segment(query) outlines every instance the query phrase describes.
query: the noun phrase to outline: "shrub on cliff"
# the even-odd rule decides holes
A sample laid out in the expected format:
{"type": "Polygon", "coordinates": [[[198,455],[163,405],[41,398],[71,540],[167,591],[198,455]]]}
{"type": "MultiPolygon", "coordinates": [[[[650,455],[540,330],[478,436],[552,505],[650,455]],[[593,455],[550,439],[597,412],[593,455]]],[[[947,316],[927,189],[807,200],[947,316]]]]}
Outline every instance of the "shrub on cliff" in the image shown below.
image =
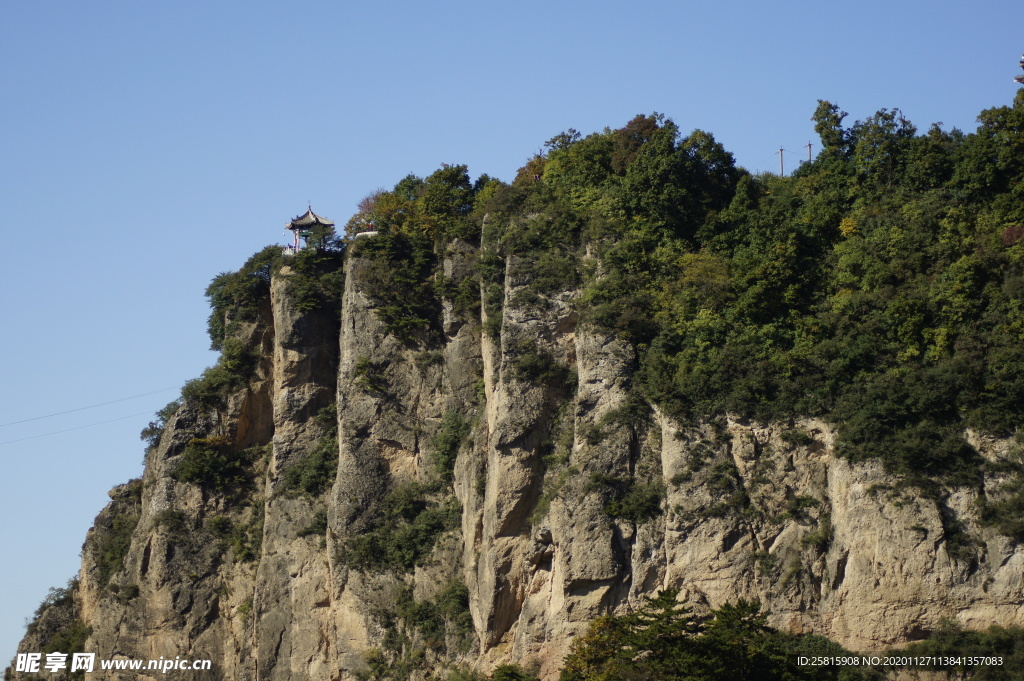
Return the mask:
{"type": "MultiPolygon", "coordinates": [[[[82,621],[77,602],[80,586],[78,578],[69,580],[66,588],[51,588],[47,596],[38,607],[31,622],[27,623],[27,634],[38,637],[40,647],[31,652],[48,653],[63,653],[69,655],[84,651],[86,641],[92,633],[92,628],[82,621]]],[[[84,672],[78,671],[68,677],[74,679],[84,679],[84,672]]],[[[5,669],[5,680],[11,676],[12,667],[5,669]]]]}
{"type": "Polygon", "coordinates": [[[140,438],[147,444],[147,451],[158,446],[161,437],[165,429],[168,420],[175,415],[181,406],[181,400],[174,400],[166,405],[156,413],[156,420],[150,422],[140,433],[140,438]]]}
{"type": "Polygon", "coordinates": [[[222,350],[218,363],[214,366],[206,369],[200,377],[187,382],[182,390],[182,399],[205,410],[223,406],[231,393],[245,385],[252,376],[259,360],[258,354],[249,348],[239,338],[226,338],[221,346],[222,350]]]}
{"type": "Polygon", "coordinates": [[[405,342],[413,342],[431,335],[440,316],[440,301],[435,292],[432,277],[435,260],[432,242],[422,234],[409,234],[399,231],[379,233],[376,237],[356,241],[355,254],[367,260],[368,264],[363,274],[366,294],[376,303],[376,313],[385,324],[387,332],[405,342]]]}
{"type": "Polygon", "coordinates": [[[350,566],[365,570],[387,570],[408,571],[419,565],[429,555],[437,541],[444,532],[457,528],[461,520],[461,507],[454,495],[440,500],[434,497],[431,489],[417,483],[398,484],[381,500],[371,529],[348,539],[341,549],[339,559],[350,566]]]}
{"type": "Polygon", "coordinates": [[[308,241],[309,247],[298,252],[292,258],[278,260],[279,265],[288,265],[293,271],[286,284],[286,292],[295,308],[303,313],[323,309],[330,311],[336,321],[340,321],[341,301],[344,289],[344,256],[343,243],[335,234],[333,228],[318,226],[308,241]]]}
{"type": "Polygon", "coordinates": [[[334,483],[337,469],[338,453],[338,443],[336,438],[332,435],[323,437],[316,442],[309,453],[299,459],[282,471],[282,490],[286,492],[302,493],[315,497],[320,495],[328,489],[334,483]]]}
{"type": "Polygon", "coordinates": [[[279,265],[282,255],[281,246],[268,246],[254,255],[236,272],[226,272],[220,274],[212,280],[206,291],[212,309],[208,322],[208,331],[211,341],[211,349],[218,350],[222,349],[225,338],[230,334],[232,323],[243,322],[253,322],[258,320],[262,306],[269,300],[270,282],[273,271],[279,265]]]}
{"type": "Polygon", "coordinates": [[[448,482],[452,480],[456,458],[462,441],[469,432],[469,425],[459,412],[449,411],[443,416],[437,431],[431,440],[434,451],[432,455],[435,470],[441,477],[442,481],[448,482]]]}
{"type": "Polygon", "coordinates": [[[237,492],[252,480],[252,464],[263,455],[263,448],[258,446],[252,447],[239,452],[235,450],[227,438],[214,436],[206,438],[194,438],[187,445],[172,473],[172,477],[178,481],[197,485],[208,492],[225,493],[237,492]]]}

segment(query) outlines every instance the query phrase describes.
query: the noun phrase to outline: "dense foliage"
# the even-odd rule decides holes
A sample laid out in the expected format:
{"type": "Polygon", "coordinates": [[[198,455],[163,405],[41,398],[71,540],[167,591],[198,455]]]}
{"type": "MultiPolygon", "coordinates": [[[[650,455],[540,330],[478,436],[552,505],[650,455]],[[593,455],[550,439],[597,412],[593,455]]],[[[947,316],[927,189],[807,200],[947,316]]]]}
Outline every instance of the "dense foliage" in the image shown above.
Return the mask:
{"type": "Polygon", "coordinates": [[[156,448],[165,429],[168,421],[177,413],[181,406],[180,400],[174,400],[155,413],[156,419],[150,422],[140,433],[140,437],[147,445],[147,452],[156,448]]]}
{"type": "Polygon", "coordinates": [[[676,601],[677,592],[669,590],[660,593],[639,610],[627,615],[602,617],[595,621],[587,634],[576,641],[565,662],[560,681],[619,681],[657,679],[661,681],[787,681],[832,679],[848,681],[882,678],[873,671],[839,667],[799,666],[799,656],[841,656],[850,654],[836,644],[818,636],[798,636],[782,633],[768,626],[758,604],[742,601],[735,605],[725,605],[704,617],[697,617],[676,601]]]}
{"type": "MultiPolygon", "coordinates": [[[[187,381],[182,390],[182,399],[203,409],[211,409],[223,407],[229,394],[245,385],[253,375],[259,358],[256,352],[248,347],[240,338],[228,337],[220,343],[221,354],[216,365],[206,369],[200,377],[187,381]]],[[[146,436],[146,431],[141,435],[146,436]]]]}
{"type": "Polygon", "coordinates": [[[978,134],[947,133],[935,126],[923,137],[898,112],[884,111],[845,130],[839,109],[823,101],[814,116],[825,150],[791,178],[753,177],[733,167],[731,157],[705,133],[680,138],[672,122],[642,116],[622,130],[553,140],[539,184],[549,185],[553,210],[564,216],[567,200],[585,231],[601,255],[605,273],[586,282],[587,319],[632,340],[641,351],[642,389],[648,398],[680,417],[706,417],[727,411],[766,419],[806,413],[826,416],[841,426],[844,454],[854,458],[882,456],[892,469],[912,477],[943,476],[970,483],[980,469],[961,435],[965,425],[1003,434],[1013,429],[1024,402],[1024,359],[1021,272],[1024,264],[1017,166],[1002,147],[1024,144],[1024,98],[1013,107],[985,112],[978,134]]]}
{"type": "Polygon", "coordinates": [[[230,548],[235,558],[241,562],[250,562],[259,557],[262,544],[264,521],[264,506],[261,499],[257,499],[249,506],[247,514],[244,509],[242,514],[248,516],[244,522],[237,522],[227,515],[218,515],[206,518],[204,529],[218,539],[217,546],[222,552],[230,548]]]}
{"type": "Polygon", "coordinates": [[[470,429],[469,423],[456,411],[448,411],[442,418],[437,431],[431,441],[434,451],[432,457],[435,470],[444,482],[451,482],[457,455],[460,446],[470,429]]]}
{"type": "Polygon", "coordinates": [[[236,494],[246,488],[253,478],[252,464],[266,455],[263,447],[255,446],[238,452],[227,437],[215,436],[204,438],[193,438],[186,446],[172,472],[172,477],[181,482],[192,483],[209,492],[224,494],[236,494]]]}
{"type": "Polygon", "coordinates": [[[431,243],[424,236],[385,232],[374,238],[358,241],[356,252],[370,263],[363,275],[367,292],[377,303],[377,313],[385,324],[387,332],[406,342],[426,341],[436,337],[440,305],[434,289],[432,273],[436,263],[431,243]]]}
{"type": "Polygon", "coordinates": [[[207,323],[212,349],[220,350],[226,337],[230,336],[239,322],[255,322],[259,319],[262,307],[268,305],[269,300],[271,275],[281,260],[282,249],[278,246],[268,246],[252,256],[237,272],[224,272],[215,277],[206,290],[206,295],[210,302],[211,313],[207,323]]]}
{"type": "Polygon", "coordinates": [[[396,484],[382,499],[375,510],[372,527],[367,531],[349,538],[341,549],[339,559],[349,566],[366,570],[392,570],[406,572],[423,563],[442,534],[459,526],[462,509],[456,497],[439,495],[437,486],[427,486],[416,483],[396,484]]]}
{"type": "MultiPolygon", "coordinates": [[[[489,335],[500,335],[503,277],[512,271],[535,301],[568,289],[579,290],[582,320],[630,340],[638,350],[638,387],[644,398],[683,420],[729,413],[763,419],[815,414],[840,425],[840,453],[853,459],[881,457],[891,470],[926,488],[933,481],[976,485],[981,468],[979,457],[962,439],[965,427],[1000,434],[1013,433],[1024,405],[1024,165],[1024,94],[1011,106],[984,111],[975,134],[932,126],[923,135],[897,110],[884,110],[847,128],[838,106],[821,101],[813,116],[823,151],[790,177],[748,174],[711,135],[698,130],[684,137],[674,123],[658,115],[637,117],[622,128],[583,136],[571,130],[548,141],[546,152],[531,159],[510,185],[486,177],[471,186],[463,166],[447,166],[424,181],[411,176],[367,198],[349,225],[351,233],[372,227],[381,234],[359,246],[380,265],[382,314],[396,336],[424,340],[440,297],[455,297],[457,288],[436,285],[437,255],[451,239],[484,237],[477,276],[489,335]],[[397,270],[402,276],[385,280],[383,272],[397,270]]],[[[543,354],[526,347],[510,378],[535,382],[548,380],[552,367],[543,354]]],[[[508,346],[530,340],[508,338],[508,346]]]]}
{"type": "Polygon", "coordinates": [[[474,185],[470,180],[466,165],[445,165],[424,180],[410,174],[389,191],[381,190],[373,192],[360,203],[359,210],[346,225],[347,235],[353,239],[359,232],[372,231],[378,233],[374,238],[354,240],[355,252],[366,259],[367,266],[362,276],[367,294],[374,298],[378,312],[389,333],[408,343],[429,344],[439,337],[440,296],[444,295],[455,301],[457,309],[464,313],[475,310],[477,297],[473,279],[449,281],[437,276],[438,253],[445,244],[457,239],[474,241],[479,238],[479,222],[472,213],[477,196],[490,179],[483,175],[474,185]]]}

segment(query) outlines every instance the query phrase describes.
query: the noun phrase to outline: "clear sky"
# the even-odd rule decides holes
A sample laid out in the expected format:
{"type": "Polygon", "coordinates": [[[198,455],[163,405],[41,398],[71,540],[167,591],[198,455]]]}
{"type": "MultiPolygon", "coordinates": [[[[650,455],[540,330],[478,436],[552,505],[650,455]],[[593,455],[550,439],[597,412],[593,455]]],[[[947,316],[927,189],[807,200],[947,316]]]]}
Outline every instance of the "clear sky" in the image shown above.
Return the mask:
{"type": "Polygon", "coordinates": [[[207,349],[205,287],[216,273],[235,269],[266,243],[284,242],[282,224],[311,206],[343,225],[362,196],[411,172],[425,176],[444,163],[467,163],[473,176],[485,173],[506,179],[549,138],[571,126],[585,133],[622,125],[638,113],[662,112],[683,128],[709,130],[750,171],[778,170],[778,147],[785,147],[787,171],[805,156],[816,99],[829,99],[851,113],[847,123],[896,106],[924,131],[932,121],[970,131],[980,110],[1012,102],[1023,40],[1018,4],[1007,0],[862,2],[581,2],[265,2],[11,1],[0,3],[0,225],[7,240],[0,276],[0,482],[0,548],[0,667],[10,661],[27,619],[48,590],[77,573],[81,544],[110,487],[140,475],[143,449],[137,433],[183,384],[216,359],[207,349]],[[111,404],[17,424],[12,423],[116,400],[111,404]]]}

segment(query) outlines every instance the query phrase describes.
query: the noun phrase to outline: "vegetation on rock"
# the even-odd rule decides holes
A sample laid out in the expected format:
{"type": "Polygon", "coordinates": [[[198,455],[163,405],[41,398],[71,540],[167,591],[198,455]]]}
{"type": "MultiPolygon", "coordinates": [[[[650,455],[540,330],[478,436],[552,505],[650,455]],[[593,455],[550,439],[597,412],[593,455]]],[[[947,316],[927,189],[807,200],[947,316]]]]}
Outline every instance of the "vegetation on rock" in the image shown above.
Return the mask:
{"type": "MultiPolygon", "coordinates": [[[[80,589],[80,581],[76,578],[68,581],[67,586],[63,588],[50,588],[48,594],[35,611],[32,621],[27,623],[27,634],[35,639],[40,647],[31,651],[45,655],[51,653],[63,653],[69,656],[84,651],[86,642],[93,630],[82,620],[78,601],[80,589]]],[[[69,674],[68,678],[84,679],[84,672],[78,671],[69,674]]],[[[5,671],[5,680],[9,678],[10,668],[5,671]]]]}
{"type": "MultiPolygon", "coordinates": [[[[309,239],[313,247],[287,257],[274,245],[211,281],[209,334],[221,358],[156,415],[141,435],[154,450],[171,419],[193,419],[196,430],[167,450],[171,478],[204,491],[198,519],[172,508],[154,515],[154,528],[184,542],[191,528],[242,563],[260,556],[265,508],[254,487],[264,448],[239,449],[218,419],[234,394],[265,374],[272,276],[289,267],[285,291],[295,311],[340,321],[344,246],[360,259],[360,283],[386,333],[397,339],[425,382],[446,359],[442,347],[453,315],[494,342],[500,362],[489,379],[544,398],[523,447],[532,449],[532,519],[538,522],[564,488],[598,495],[607,517],[641,524],[665,513],[685,524],[730,517],[801,524],[800,551],[823,557],[835,539],[829,508],[817,498],[788,492],[769,518],[723,445],[697,437],[670,485],[698,487],[708,503],[688,511],[666,507],[666,485],[648,463],[653,409],[684,427],[722,422],[723,416],[790,423],[778,438],[790,448],[815,446],[815,436],[792,426],[794,417],[818,417],[838,428],[837,453],[853,461],[880,460],[908,489],[935,504],[945,553],[973,568],[977,542],[953,509],[950,488],[969,485],[977,493],[979,522],[1018,541],[1024,538],[1024,462],[1019,446],[1001,463],[984,462],[963,435],[970,430],[1007,437],[1020,428],[1024,393],[1024,91],[1012,105],[982,112],[977,132],[919,130],[897,110],[884,109],[845,128],[845,112],[823,100],[812,115],[823,151],[788,177],[749,173],[706,131],[683,134],[674,122],[655,113],[585,137],[573,130],[557,135],[507,183],[484,176],[472,183],[465,166],[445,166],[425,179],[412,176],[367,197],[347,226],[346,240],[320,229],[309,239]],[[575,344],[559,355],[549,338],[529,334],[515,315],[550,309],[570,310],[569,321],[629,346],[625,405],[587,421],[590,404],[573,401],[575,344]],[[629,465],[598,469],[587,457],[619,445],[629,465]],[[444,257],[462,248],[476,264],[445,276],[444,257]]],[[[447,408],[430,437],[403,421],[433,468],[417,472],[430,483],[391,479],[374,489],[355,526],[337,528],[337,564],[398,583],[393,606],[377,611],[383,647],[370,653],[361,679],[403,679],[445,667],[449,680],[482,678],[478,673],[444,666],[470,650],[474,635],[467,586],[455,579],[427,600],[413,598],[409,574],[429,563],[439,540],[462,524],[462,508],[453,493],[456,460],[472,427],[466,407],[447,408]]],[[[742,601],[697,617],[666,590],[629,615],[600,617],[574,646],[560,678],[564,681],[627,679],[874,679],[877,670],[797,666],[798,655],[844,655],[847,651],[820,637],[788,635],[769,627],[759,605],[742,601]]],[[[281,471],[279,492],[310,511],[298,536],[328,535],[326,493],[338,476],[337,408],[333,404],[317,415],[319,439],[281,471]]],[[[137,584],[116,584],[141,514],[139,484],[97,521],[91,548],[99,585],[124,603],[140,594],[137,584]]],[[[948,625],[911,649],[921,655],[1002,655],[1007,667],[975,670],[975,678],[1014,678],[1024,659],[1023,632],[1011,628],[967,633],[948,625]]],[[[352,387],[395,407],[403,378],[389,360],[354,356],[352,387]]],[[[90,631],[72,613],[76,586],[52,592],[37,614],[64,613],[45,644],[80,650],[90,631]]],[[[753,551],[748,565],[770,581],[789,568],[779,552],[753,551]]],[[[491,678],[533,680],[532,672],[505,664],[491,678]]],[[[241,617],[251,613],[253,598],[236,605],[241,617]]]]}
{"type": "Polygon", "coordinates": [[[310,452],[287,467],[282,472],[282,488],[283,492],[302,493],[314,497],[321,496],[333,483],[336,475],[338,454],[336,408],[333,403],[319,410],[314,420],[323,430],[325,434],[316,441],[310,452]]]}
{"type": "Polygon", "coordinates": [[[248,448],[240,452],[236,452],[232,444],[224,437],[215,436],[204,438],[193,438],[186,447],[172,474],[176,480],[197,485],[209,492],[224,494],[236,494],[250,483],[253,477],[252,464],[264,456],[264,447],[257,446],[248,448]]]}
{"type": "MultiPolygon", "coordinates": [[[[976,484],[980,461],[961,436],[965,426],[1002,434],[1012,431],[1024,404],[1024,221],[1018,193],[1024,169],[1011,152],[1024,146],[1024,97],[1011,106],[983,111],[977,133],[947,132],[934,125],[923,135],[896,110],[884,110],[847,128],[838,106],[822,101],[813,116],[824,150],[790,177],[748,174],[708,132],[696,131],[684,137],[673,122],[658,115],[636,117],[623,128],[582,137],[574,131],[555,136],[509,185],[489,178],[471,188],[460,167],[445,168],[426,180],[409,177],[365,206],[349,227],[370,224],[387,237],[362,242],[392,270],[401,261],[403,275],[382,282],[383,315],[394,332],[408,339],[411,328],[427,329],[433,297],[430,275],[437,244],[459,235],[485,234],[481,266],[488,334],[500,334],[497,264],[512,255],[524,264],[516,270],[537,296],[582,287],[580,310],[583,319],[633,342],[639,351],[639,386],[644,397],[680,419],[710,417],[726,412],[763,419],[813,414],[840,425],[840,453],[853,459],[881,457],[889,469],[915,481],[939,478],[955,484],[976,484]],[[580,267],[588,252],[598,256],[599,268],[580,267]]],[[[545,379],[550,361],[526,350],[512,371],[521,380],[545,379]]]]}
{"type": "Polygon", "coordinates": [[[458,450],[463,440],[469,432],[470,427],[462,415],[455,411],[449,411],[442,417],[440,425],[431,442],[434,449],[432,457],[435,469],[438,474],[444,482],[451,482],[458,450]]]}
{"type": "Polygon", "coordinates": [[[455,496],[439,498],[436,489],[416,483],[396,484],[381,501],[369,530],[348,538],[341,550],[339,558],[348,565],[365,570],[395,570],[401,572],[411,571],[427,557],[442,534],[459,526],[461,519],[461,508],[455,496]]]}
{"type": "Polygon", "coordinates": [[[130,547],[132,535],[138,523],[141,511],[140,507],[142,488],[141,479],[129,482],[128,493],[125,498],[119,499],[113,506],[111,514],[99,516],[94,527],[94,542],[98,567],[98,581],[101,586],[107,586],[112,576],[122,568],[124,557],[130,547]]]}

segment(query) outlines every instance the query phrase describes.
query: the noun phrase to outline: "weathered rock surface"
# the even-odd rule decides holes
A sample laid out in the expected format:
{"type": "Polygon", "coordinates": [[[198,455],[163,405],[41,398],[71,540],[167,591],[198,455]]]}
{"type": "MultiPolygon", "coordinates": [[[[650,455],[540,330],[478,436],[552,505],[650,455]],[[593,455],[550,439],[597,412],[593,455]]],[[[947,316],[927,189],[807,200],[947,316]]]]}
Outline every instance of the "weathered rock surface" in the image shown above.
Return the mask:
{"type": "MultiPolygon", "coordinates": [[[[630,399],[635,352],[626,342],[578,323],[572,290],[549,295],[532,293],[512,258],[506,264],[500,338],[481,332],[481,320],[444,302],[433,341],[402,342],[386,331],[364,277],[365,259],[349,257],[339,330],[328,312],[300,312],[288,297],[287,270],[274,279],[265,318],[238,331],[261,357],[251,383],[214,410],[187,403],[169,421],[159,445],[149,452],[142,482],[116,488],[86,540],[76,596],[48,609],[18,650],[38,650],[47,628],[76,618],[92,630],[84,646],[101,658],[211,658],[214,671],[186,677],[255,680],[349,679],[367,664],[369,650],[425,652],[415,677],[459,663],[487,672],[503,662],[537,666],[545,679],[554,678],[572,641],[599,614],[627,610],[658,590],[675,586],[696,608],[713,608],[740,598],[760,599],[778,628],[825,635],[857,652],[921,638],[947,617],[971,628],[1024,623],[1024,549],[978,522],[975,490],[953,490],[939,500],[903,486],[876,463],[851,463],[834,455],[835,428],[811,419],[766,424],[731,420],[687,426],[630,399]],[[430,504],[454,495],[461,509],[461,522],[436,536],[433,551],[411,570],[357,569],[346,556],[347,543],[378,526],[389,492],[412,482],[431,488],[430,504]],[[250,452],[249,482],[214,493],[174,477],[186,449],[197,439],[215,439],[236,456],[250,452]],[[450,621],[438,640],[407,622],[410,603],[427,603],[454,582],[466,585],[473,632],[458,645],[450,621]],[[337,413],[337,473],[323,492],[299,493],[285,479],[329,434],[337,413]],[[455,412],[470,426],[457,448],[451,482],[438,481],[435,436],[447,414],[455,412]],[[613,518],[606,510],[611,499],[639,489],[661,494],[660,511],[613,518]],[[108,561],[115,541],[127,542],[120,561],[108,561]]],[[[444,272],[448,279],[469,276],[477,249],[457,242],[445,255],[444,272]]],[[[967,441],[992,461],[1009,456],[1006,442],[968,432],[967,441]]],[[[151,672],[93,673],[85,678],[130,679],[174,678],[151,672]]]]}

